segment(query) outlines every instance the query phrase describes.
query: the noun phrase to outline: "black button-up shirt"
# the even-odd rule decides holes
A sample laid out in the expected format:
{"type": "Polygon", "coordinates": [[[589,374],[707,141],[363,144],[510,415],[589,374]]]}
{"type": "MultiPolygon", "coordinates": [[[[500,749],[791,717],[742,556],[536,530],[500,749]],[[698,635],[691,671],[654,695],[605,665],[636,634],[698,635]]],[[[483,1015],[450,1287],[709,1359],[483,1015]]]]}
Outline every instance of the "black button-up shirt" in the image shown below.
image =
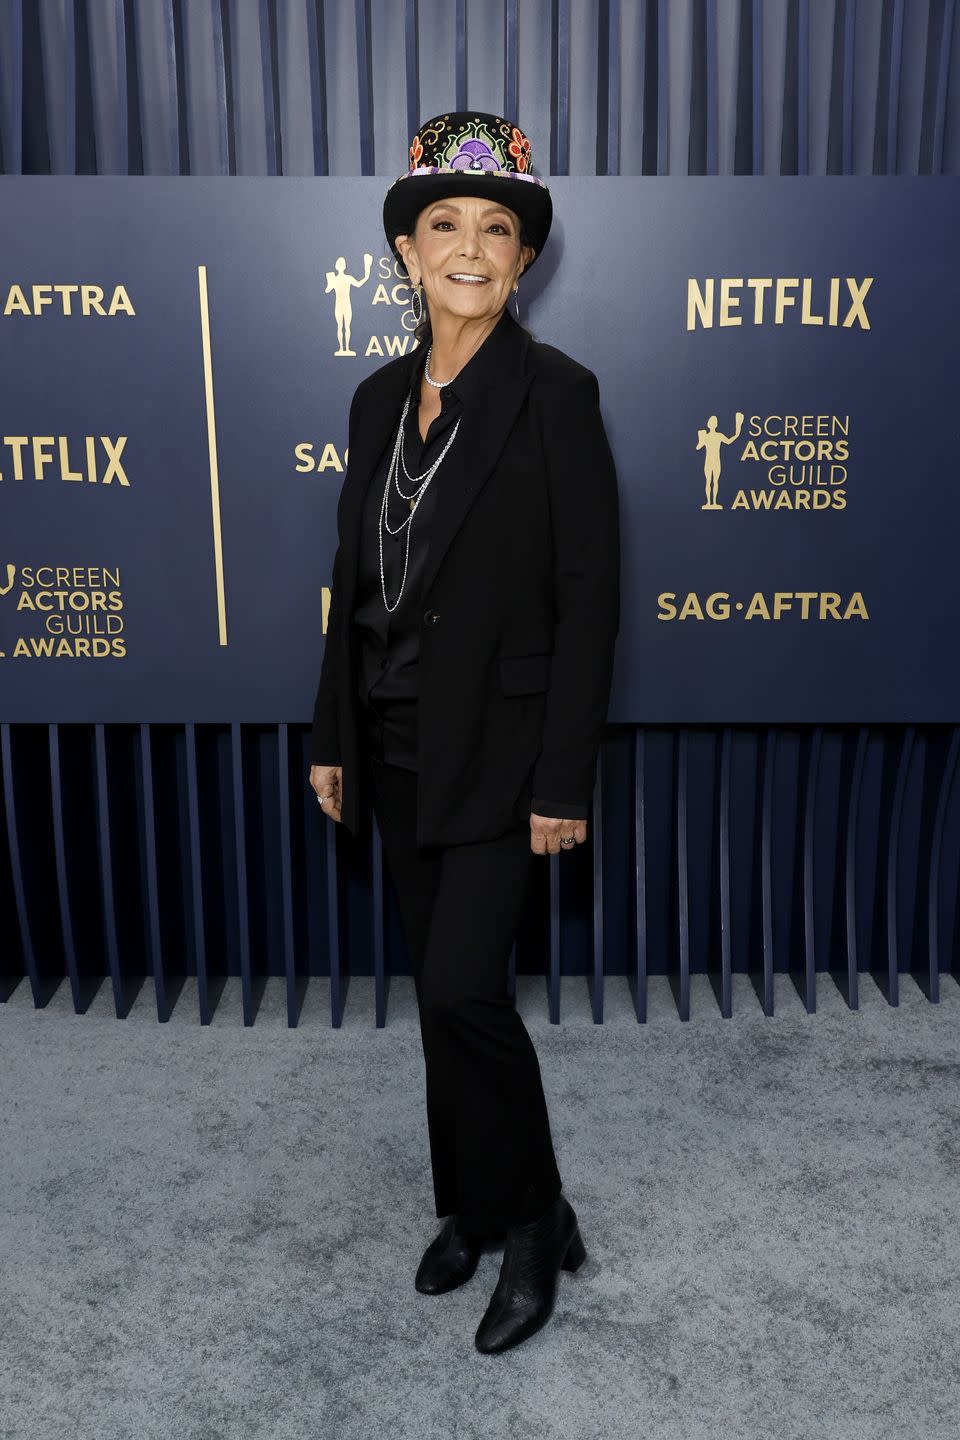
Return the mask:
{"type": "MultiPolygon", "coordinates": [[[[412,522],[394,534],[410,514],[410,507],[392,480],[386,503],[390,532],[380,526],[383,495],[397,434],[394,428],[367,489],[362,516],[357,595],[352,619],[358,630],[358,693],[366,744],[378,759],[413,771],[417,769],[417,709],[422,580],[438,486],[456,484],[458,437],[423,493],[412,522]],[[385,609],[380,573],[381,528],[385,590],[392,611],[385,609]],[[402,597],[395,605],[403,581],[402,597]]],[[[419,431],[420,397],[427,346],[414,364],[410,379],[408,411],[404,428],[402,460],[398,459],[398,482],[406,496],[414,494],[419,484],[407,478],[402,461],[413,477],[424,475],[450,440],[459,417],[476,398],[477,389],[489,367],[497,365],[498,341],[502,341],[511,318],[505,310],[495,327],[453,379],[439,389],[441,409],[430,425],[424,442],[419,431]]],[[[586,818],[586,807],[535,798],[532,811],[553,818],[586,818]]]]}

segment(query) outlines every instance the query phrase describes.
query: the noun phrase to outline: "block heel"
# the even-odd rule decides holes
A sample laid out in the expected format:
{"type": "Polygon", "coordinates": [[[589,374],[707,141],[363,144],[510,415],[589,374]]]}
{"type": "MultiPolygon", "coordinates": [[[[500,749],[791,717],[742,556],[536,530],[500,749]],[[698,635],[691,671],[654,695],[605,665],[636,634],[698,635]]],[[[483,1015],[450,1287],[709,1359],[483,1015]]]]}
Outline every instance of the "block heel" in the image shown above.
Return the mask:
{"type": "Polygon", "coordinates": [[[575,1272],[580,1268],[586,1257],[586,1249],[578,1228],[577,1227],[570,1241],[564,1258],[561,1264],[562,1269],[569,1272],[575,1272]]]}

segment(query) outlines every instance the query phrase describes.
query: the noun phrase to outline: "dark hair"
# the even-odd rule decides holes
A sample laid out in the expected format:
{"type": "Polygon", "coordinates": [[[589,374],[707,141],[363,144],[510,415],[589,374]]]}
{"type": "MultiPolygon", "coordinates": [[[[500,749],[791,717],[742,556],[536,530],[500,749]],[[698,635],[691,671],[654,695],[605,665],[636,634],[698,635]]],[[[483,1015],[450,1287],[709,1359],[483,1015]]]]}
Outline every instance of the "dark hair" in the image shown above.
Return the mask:
{"type": "MultiPolygon", "coordinates": [[[[431,343],[432,333],[428,307],[424,303],[421,321],[415,328],[413,332],[414,340],[417,346],[427,346],[431,343]]],[[[520,243],[521,251],[524,246],[531,245],[521,219],[520,224],[520,243]]],[[[409,279],[404,262],[400,259],[399,263],[404,274],[409,279]]]]}

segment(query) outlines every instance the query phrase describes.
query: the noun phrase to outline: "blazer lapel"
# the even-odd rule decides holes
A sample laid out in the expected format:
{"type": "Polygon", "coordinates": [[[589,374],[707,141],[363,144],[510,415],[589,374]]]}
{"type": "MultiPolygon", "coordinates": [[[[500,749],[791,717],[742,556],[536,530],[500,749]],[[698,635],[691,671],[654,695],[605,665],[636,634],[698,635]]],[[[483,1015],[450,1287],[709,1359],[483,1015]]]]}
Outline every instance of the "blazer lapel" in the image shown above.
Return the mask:
{"type": "Polygon", "coordinates": [[[511,322],[497,339],[496,362],[466,406],[453,445],[431,483],[440,487],[435,500],[422,584],[422,596],[425,600],[443,559],[478,494],[491,474],[522,406],[533,375],[526,365],[530,336],[511,316],[511,322]]]}
{"type": "MultiPolygon", "coordinates": [[[[497,363],[476,390],[464,412],[455,440],[430,485],[439,487],[434,503],[430,536],[423,577],[422,595],[425,599],[443,558],[481,489],[493,471],[499,455],[516,420],[533,377],[532,367],[527,367],[530,334],[512,318],[498,337],[497,363]]],[[[410,377],[419,349],[415,347],[377,372],[357,422],[357,433],[348,461],[348,476],[357,476],[358,484],[346,486],[343,521],[344,552],[349,559],[344,577],[344,605],[347,614],[352,614],[359,563],[359,546],[362,512],[367,488],[385,448],[393,446],[410,377]]]]}

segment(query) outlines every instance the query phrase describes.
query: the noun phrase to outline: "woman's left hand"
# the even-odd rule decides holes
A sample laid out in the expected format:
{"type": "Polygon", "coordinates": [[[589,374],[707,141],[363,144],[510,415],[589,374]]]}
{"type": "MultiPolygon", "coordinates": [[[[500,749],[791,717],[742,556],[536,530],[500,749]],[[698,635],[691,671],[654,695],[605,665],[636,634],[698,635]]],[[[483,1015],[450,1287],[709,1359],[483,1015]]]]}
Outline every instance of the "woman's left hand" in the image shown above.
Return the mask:
{"type": "Polygon", "coordinates": [[[576,820],[545,817],[532,812],[530,816],[531,848],[535,854],[554,854],[574,850],[572,845],[561,845],[561,838],[572,836],[578,845],[585,842],[587,833],[587,821],[583,819],[576,820]]]}

